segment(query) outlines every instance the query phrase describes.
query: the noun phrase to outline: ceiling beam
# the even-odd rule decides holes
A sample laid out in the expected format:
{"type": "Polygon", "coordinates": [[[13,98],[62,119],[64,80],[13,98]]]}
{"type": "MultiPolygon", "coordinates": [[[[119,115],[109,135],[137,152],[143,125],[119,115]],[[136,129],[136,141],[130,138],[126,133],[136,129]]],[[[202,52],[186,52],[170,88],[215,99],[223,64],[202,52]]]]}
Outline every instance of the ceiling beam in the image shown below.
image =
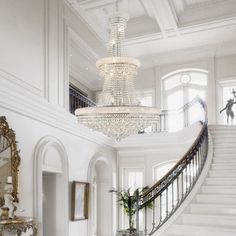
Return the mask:
{"type": "Polygon", "coordinates": [[[163,37],[163,38],[167,38],[169,36],[177,36],[179,35],[178,24],[178,20],[176,12],[174,11],[174,7],[172,6],[168,0],[141,0],[143,6],[148,13],[149,17],[154,18],[159,26],[161,30],[163,37]]]}
{"type": "Polygon", "coordinates": [[[148,14],[150,18],[155,18],[156,22],[160,29],[163,36],[163,38],[167,38],[166,31],[164,25],[163,25],[161,20],[159,16],[155,10],[154,9],[153,1],[151,0],[141,0],[141,4],[142,4],[145,10],[148,14]]]}
{"type": "Polygon", "coordinates": [[[173,30],[175,34],[175,35],[179,35],[178,24],[178,19],[175,12],[173,12],[173,8],[171,6],[169,1],[165,0],[152,0],[153,6],[153,8],[164,26],[167,36],[171,31],[172,37],[173,35],[173,30]]]}

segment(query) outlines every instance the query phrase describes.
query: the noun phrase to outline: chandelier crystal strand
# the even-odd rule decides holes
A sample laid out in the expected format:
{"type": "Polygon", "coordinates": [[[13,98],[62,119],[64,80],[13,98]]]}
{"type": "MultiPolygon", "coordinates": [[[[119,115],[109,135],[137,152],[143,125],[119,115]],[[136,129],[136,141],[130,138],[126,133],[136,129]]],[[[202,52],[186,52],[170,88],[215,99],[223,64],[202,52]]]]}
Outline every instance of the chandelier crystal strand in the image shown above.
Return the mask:
{"type": "Polygon", "coordinates": [[[158,124],[160,111],[156,108],[141,106],[137,99],[134,84],[134,79],[137,74],[137,70],[140,65],[139,61],[133,58],[126,57],[124,46],[125,33],[128,17],[123,14],[116,13],[109,19],[110,31],[110,36],[108,44],[108,56],[97,61],[96,65],[99,71],[99,75],[104,78],[103,89],[98,102],[98,106],[94,107],[82,108],[77,109],[75,113],[78,119],[78,122],[92,129],[103,133],[108,136],[119,140],[146,128],[151,125],[158,124]]]}

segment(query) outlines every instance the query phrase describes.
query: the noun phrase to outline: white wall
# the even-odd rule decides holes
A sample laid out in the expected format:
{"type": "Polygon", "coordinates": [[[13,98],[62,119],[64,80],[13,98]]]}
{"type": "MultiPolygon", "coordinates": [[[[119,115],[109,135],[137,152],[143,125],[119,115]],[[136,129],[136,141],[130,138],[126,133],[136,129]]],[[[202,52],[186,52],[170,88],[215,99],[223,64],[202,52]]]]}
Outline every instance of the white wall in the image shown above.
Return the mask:
{"type": "MultiPolygon", "coordinates": [[[[68,155],[69,161],[69,181],[87,181],[87,176],[88,166],[91,159],[96,153],[101,152],[115,162],[115,154],[111,140],[102,135],[94,133],[83,127],[78,125],[75,117],[66,112],[68,101],[68,89],[67,40],[68,25],[63,16],[63,0],[38,0],[32,1],[28,0],[18,1],[10,0],[1,2],[0,13],[0,27],[4,32],[0,38],[0,115],[6,116],[10,126],[15,130],[20,152],[21,162],[19,174],[19,195],[20,203],[19,207],[25,210],[24,216],[34,216],[33,208],[34,204],[33,200],[34,190],[33,159],[36,145],[42,137],[49,136],[53,136],[60,140],[64,146],[68,155]]],[[[69,236],[79,235],[87,236],[87,221],[69,222],[69,236]]],[[[69,194],[71,190],[65,189],[69,194]]],[[[69,197],[69,209],[70,207],[70,195],[69,197]]]]}

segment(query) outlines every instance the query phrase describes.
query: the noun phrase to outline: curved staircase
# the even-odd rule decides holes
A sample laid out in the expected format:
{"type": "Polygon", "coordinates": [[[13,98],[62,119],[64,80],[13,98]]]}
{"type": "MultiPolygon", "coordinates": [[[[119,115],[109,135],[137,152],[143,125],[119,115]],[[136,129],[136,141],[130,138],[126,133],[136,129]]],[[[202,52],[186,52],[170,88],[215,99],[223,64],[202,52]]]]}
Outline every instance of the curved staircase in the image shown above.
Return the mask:
{"type": "Polygon", "coordinates": [[[236,236],[236,126],[227,126],[216,125],[208,127],[213,139],[213,157],[211,165],[206,178],[203,184],[194,199],[186,209],[170,227],[164,235],[167,236],[230,236],[236,236]]]}

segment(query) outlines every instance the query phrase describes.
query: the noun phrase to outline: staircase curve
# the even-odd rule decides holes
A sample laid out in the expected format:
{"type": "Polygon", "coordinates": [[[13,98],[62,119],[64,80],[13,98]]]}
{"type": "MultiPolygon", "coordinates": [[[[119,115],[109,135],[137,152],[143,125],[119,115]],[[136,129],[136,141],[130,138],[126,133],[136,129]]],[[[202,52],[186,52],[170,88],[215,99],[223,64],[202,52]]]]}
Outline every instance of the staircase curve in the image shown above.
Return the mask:
{"type": "Polygon", "coordinates": [[[206,106],[200,99],[197,99],[205,111],[205,119],[202,123],[202,127],[200,132],[194,143],[182,158],[178,162],[163,178],[141,195],[136,192],[136,225],[138,231],[141,216],[140,211],[144,216],[144,235],[149,236],[153,235],[158,236],[236,236],[236,126],[211,125],[207,127],[206,106]]]}
{"type": "Polygon", "coordinates": [[[213,125],[209,127],[209,132],[212,136],[213,148],[213,155],[211,163],[203,182],[195,196],[187,207],[178,218],[163,235],[166,236],[213,236],[236,236],[236,144],[236,126],[231,126],[213,125]]]}
{"type": "Polygon", "coordinates": [[[173,231],[165,235],[184,235],[183,233],[175,234],[174,224],[172,224],[178,214],[179,215],[186,207],[186,202],[190,201],[189,199],[193,198],[193,190],[197,188],[199,184],[198,180],[202,178],[208,153],[208,136],[207,115],[207,111],[205,103],[200,98],[196,98],[190,103],[186,105],[185,110],[198,103],[205,112],[200,121],[202,125],[201,129],[196,139],[186,153],[166,175],[146,191],[140,194],[136,190],[136,234],[139,235],[141,234],[146,236],[157,235],[164,235],[167,225],[172,227],[173,231]],[[142,220],[144,226],[140,229],[140,223],[142,220]]]}

